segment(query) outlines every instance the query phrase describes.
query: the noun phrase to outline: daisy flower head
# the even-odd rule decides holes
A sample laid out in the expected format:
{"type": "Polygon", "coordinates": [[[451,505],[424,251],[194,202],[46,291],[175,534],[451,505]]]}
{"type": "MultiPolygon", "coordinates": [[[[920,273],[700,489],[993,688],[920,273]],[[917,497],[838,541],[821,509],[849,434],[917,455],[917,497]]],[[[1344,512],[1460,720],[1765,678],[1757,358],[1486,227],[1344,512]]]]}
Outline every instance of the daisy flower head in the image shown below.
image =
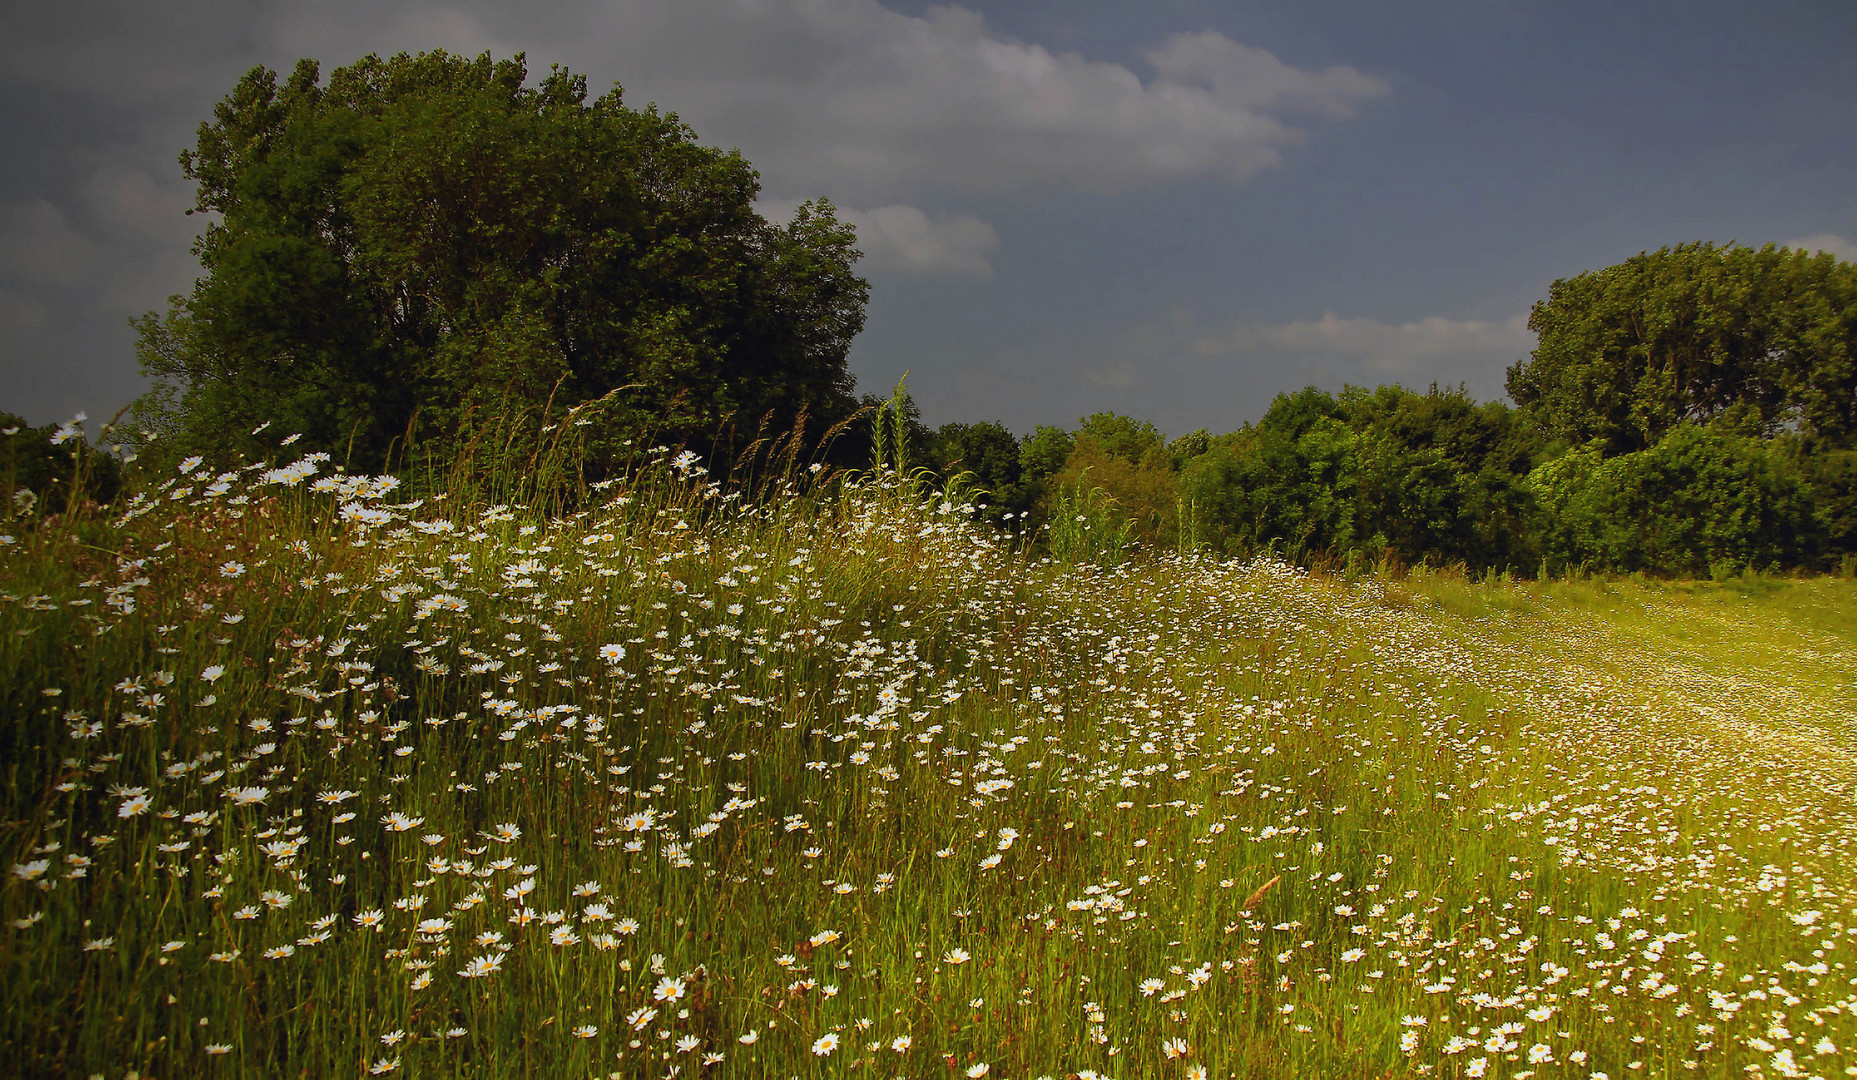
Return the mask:
{"type": "Polygon", "coordinates": [[[488,976],[499,971],[503,958],[502,954],[485,954],[472,959],[457,973],[462,978],[480,978],[488,976]]]}
{"type": "Polygon", "coordinates": [[[626,651],[623,645],[616,643],[609,643],[600,647],[599,652],[600,658],[609,664],[616,664],[622,661],[626,655],[626,651]]]}
{"type": "Polygon", "coordinates": [[[815,1041],[812,1045],[812,1053],[821,1057],[828,1056],[836,1050],[840,1042],[838,1034],[834,1032],[828,1032],[815,1041]]]}
{"type": "Polygon", "coordinates": [[[397,810],[381,817],[381,821],[390,831],[401,832],[410,831],[423,823],[424,819],[420,817],[411,817],[397,810]]]}
{"type": "Polygon", "coordinates": [[[678,1000],[685,994],[685,984],[681,978],[667,976],[659,980],[654,989],[653,995],[654,999],[668,1004],[678,1000]]]}

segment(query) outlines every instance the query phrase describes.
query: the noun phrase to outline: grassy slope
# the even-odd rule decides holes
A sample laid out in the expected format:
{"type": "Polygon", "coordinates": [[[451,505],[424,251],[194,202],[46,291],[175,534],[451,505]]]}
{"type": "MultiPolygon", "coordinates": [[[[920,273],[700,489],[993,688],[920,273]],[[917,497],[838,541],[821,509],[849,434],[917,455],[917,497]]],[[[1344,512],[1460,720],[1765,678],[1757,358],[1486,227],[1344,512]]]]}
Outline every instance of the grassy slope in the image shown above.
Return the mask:
{"type": "Polygon", "coordinates": [[[830,499],[791,493],[756,514],[664,466],[577,520],[546,522],[505,508],[406,506],[353,489],[344,525],[334,495],[276,483],[176,483],[127,525],[80,534],[41,529],[0,550],[0,746],[6,766],[0,1051],[41,1073],[620,1075],[889,1075],[1334,1076],[1840,1075],[1854,1066],[1851,719],[1857,601],[1849,581],[1721,587],[1313,580],[1279,565],[1163,560],[1107,572],[1032,562],[889,483],[830,499]]]}

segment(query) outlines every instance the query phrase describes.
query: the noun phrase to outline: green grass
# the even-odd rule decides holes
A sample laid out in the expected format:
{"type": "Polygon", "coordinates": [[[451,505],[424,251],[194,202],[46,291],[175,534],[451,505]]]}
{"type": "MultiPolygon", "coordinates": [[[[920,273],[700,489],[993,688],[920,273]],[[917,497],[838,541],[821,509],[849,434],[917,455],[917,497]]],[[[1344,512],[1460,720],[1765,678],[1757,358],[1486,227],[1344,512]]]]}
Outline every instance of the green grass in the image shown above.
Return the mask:
{"type": "Polygon", "coordinates": [[[659,459],[565,519],[525,510],[264,474],[177,478],[110,523],[21,523],[0,551],[0,760],[8,778],[0,844],[0,1054],[25,1075],[355,1075],[744,1076],[1240,1077],[1857,1075],[1852,719],[1857,590],[1847,581],[1474,583],[1439,575],[1343,582],[1273,563],[1151,557],[1105,569],[1042,560],[893,476],[767,478],[753,498],[659,459]]]}

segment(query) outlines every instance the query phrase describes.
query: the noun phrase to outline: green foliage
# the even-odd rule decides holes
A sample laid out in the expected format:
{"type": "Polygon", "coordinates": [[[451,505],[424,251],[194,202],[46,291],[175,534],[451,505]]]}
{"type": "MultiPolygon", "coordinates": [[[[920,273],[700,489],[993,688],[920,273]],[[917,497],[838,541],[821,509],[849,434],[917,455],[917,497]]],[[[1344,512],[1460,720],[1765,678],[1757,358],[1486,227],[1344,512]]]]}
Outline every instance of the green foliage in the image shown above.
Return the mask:
{"type": "Polygon", "coordinates": [[[1788,451],[1789,465],[1803,477],[1811,493],[1823,549],[1828,553],[1857,553],[1857,449],[1819,449],[1807,451],[1797,443],[1781,443],[1780,447],[1788,451]]]}
{"type": "Polygon", "coordinates": [[[1599,438],[1607,455],[1647,449],[1681,423],[1708,421],[1738,408],[1742,424],[1765,436],[1793,426],[1842,447],[1857,437],[1857,265],[1802,251],[1697,243],[1640,254],[1618,265],[1552,283],[1549,297],[1535,306],[1529,323],[1540,339],[1532,357],[1509,369],[1508,391],[1550,436],[1573,446],[1599,438]]]}
{"type": "Polygon", "coordinates": [[[523,59],[468,59],[441,52],[366,58],[320,82],[318,64],[305,59],[283,82],[262,66],[243,77],[180,160],[198,189],[195,211],[216,215],[195,248],[204,272],[191,293],[139,321],[141,365],[163,388],[142,403],[140,421],[202,450],[255,450],[245,433],[266,419],[305,434],[305,445],[376,467],[415,441],[468,436],[484,416],[526,411],[540,417],[624,389],[604,419],[613,451],[643,429],[671,438],[706,435],[727,420],[839,418],[853,410],[844,355],[861,326],[868,285],[853,274],[853,233],[824,201],[805,204],[786,225],[769,224],[753,211],[758,177],[740,153],[703,147],[675,115],[624,107],[618,88],[589,102],[585,78],[556,67],[531,89],[523,59]]]}
{"type": "Polygon", "coordinates": [[[1498,404],[1476,405],[1461,388],[1442,392],[1434,386],[1426,395],[1391,386],[1371,391],[1350,387],[1336,398],[1312,387],[1278,397],[1258,424],[1214,440],[1180,468],[1180,495],[1203,519],[1207,545],[1233,553],[1268,548],[1303,555],[1318,553],[1376,561],[1389,550],[1405,563],[1464,561],[1481,567],[1527,563],[1523,530],[1526,496],[1517,482],[1534,455],[1533,440],[1513,412],[1498,404]]]}
{"type": "Polygon", "coordinates": [[[1099,414],[1085,422],[1063,467],[1050,481],[1061,498],[1049,508],[1054,530],[1066,512],[1065,506],[1078,500],[1076,492],[1100,493],[1107,512],[1129,527],[1128,538],[1158,549],[1170,549],[1176,545],[1179,492],[1173,465],[1158,432],[1150,424],[1101,424],[1109,414],[1099,414]]]}
{"type": "Polygon", "coordinates": [[[67,424],[49,424],[34,429],[20,416],[0,412],[0,523],[52,518],[67,513],[76,504],[108,504],[116,498],[123,485],[122,462],[101,446],[92,448],[81,431],[81,419],[67,424]]]}
{"type": "Polygon", "coordinates": [[[1651,449],[1605,458],[1599,439],[1538,466],[1526,481],[1539,502],[1543,551],[1552,566],[1583,565],[1617,571],[1653,570],[1704,575],[1723,564],[1736,567],[1800,564],[1815,554],[1809,547],[1815,534],[1810,494],[1785,457],[1762,441],[1693,425],[1677,426],[1651,449]]]}
{"type": "MultiPolygon", "coordinates": [[[[1151,423],[1105,411],[1082,419],[1076,433],[1041,425],[1019,445],[1020,482],[1015,492],[1022,510],[1036,524],[1050,523],[1054,547],[1061,529],[1075,534],[1079,515],[1091,523],[1089,530],[1109,529],[1115,538],[1108,546],[1118,551],[1136,540],[1161,550],[1177,545],[1179,510],[1175,459],[1158,429],[1151,423]]],[[[1068,550],[1080,544],[1073,538],[1064,541],[1068,550]]]]}
{"type": "Polygon", "coordinates": [[[899,474],[907,473],[913,463],[912,444],[918,442],[911,437],[920,426],[919,412],[906,390],[907,374],[898,381],[890,398],[879,403],[871,410],[871,440],[872,448],[871,467],[876,470],[888,468],[899,474]]]}
{"type": "Polygon", "coordinates": [[[1023,475],[1029,480],[1042,482],[1056,475],[1070,456],[1075,444],[1075,435],[1061,428],[1041,424],[1020,445],[1020,459],[1023,475]]]}
{"type": "Polygon", "coordinates": [[[922,421],[919,406],[907,389],[907,373],[889,397],[868,393],[859,396],[855,416],[868,417],[869,423],[841,423],[836,434],[821,451],[832,464],[848,469],[863,469],[886,462],[907,461],[911,467],[919,467],[932,456],[929,452],[931,432],[922,421]]]}
{"type": "Polygon", "coordinates": [[[1004,525],[1008,513],[1016,519],[1033,508],[1029,485],[1024,483],[1019,440],[1000,422],[964,423],[952,422],[935,429],[928,441],[926,463],[946,478],[969,473],[973,484],[986,496],[987,506],[981,517],[1004,525]]]}
{"type": "Polygon", "coordinates": [[[1130,462],[1137,462],[1164,446],[1164,438],[1152,423],[1109,412],[1099,412],[1082,420],[1077,436],[1079,441],[1087,439],[1095,443],[1101,451],[1130,462]]]}
{"type": "Polygon", "coordinates": [[[752,213],[756,177],[740,157],[700,147],[675,117],[624,109],[617,91],[588,104],[583,80],[558,69],[531,91],[521,62],[433,55],[364,60],[321,84],[308,61],[282,86],[263,68],[245,77],[183,159],[203,209],[220,215],[199,245],[208,276],[165,317],[142,320],[142,363],[159,381],[137,417],[163,447],[238,448],[251,422],[276,419],[340,458],[383,461],[423,444],[434,488],[464,483],[432,460],[562,461],[561,424],[575,424],[576,474],[556,477],[578,491],[631,456],[646,428],[698,442],[732,418],[760,418],[747,456],[769,451],[768,424],[824,419],[829,464],[893,469],[920,483],[982,493],[980,517],[1039,536],[1063,559],[1118,562],[1131,550],[1277,551],[1298,560],[1362,565],[1463,565],[1485,571],[1585,566],[1689,574],[1753,565],[1832,565],[1857,549],[1857,268],[1826,255],[1684,244],[1556,283],[1530,319],[1541,346],[1508,376],[1519,409],[1471,400],[1464,388],[1304,390],[1279,396],[1258,422],[1219,437],[1200,429],[1168,443],[1154,424],[1106,411],[1016,440],[1000,423],[925,425],[906,387],[852,401],[843,355],[861,322],[866,285],[851,274],[850,234],[825,204],[809,204],[783,229],[752,213]]]}
{"type": "Polygon", "coordinates": [[[1060,483],[1056,490],[1056,498],[1049,510],[1051,519],[1049,541],[1052,556],[1062,563],[1113,567],[1121,565],[1128,556],[1135,525],[1101,487],[1086,486],[1090,477],[1085,472],[1073,481],[1060,483]]]}
{"type": "Polygon", "coordinates": [[[1209,450],[1211,445],[1211,435],[1206,429],[1201,428],[1178,438],[1167,444],[1167,450],[1176,469],[1183,467],[1185,463],[1209,450]]]}
{"type": "Polygon", "coordinates": [[[1031,525],[1035,530],[1048,523],[1048,509],[1057,496],[1055,477],[1064,467],[1074,449],[1076,438],[1074,434],[1056,426],[1040,425],[1021,441],[1019,448],[1020,473],[1023,490],[1022,496],[1031,513],[1031,525]]]}

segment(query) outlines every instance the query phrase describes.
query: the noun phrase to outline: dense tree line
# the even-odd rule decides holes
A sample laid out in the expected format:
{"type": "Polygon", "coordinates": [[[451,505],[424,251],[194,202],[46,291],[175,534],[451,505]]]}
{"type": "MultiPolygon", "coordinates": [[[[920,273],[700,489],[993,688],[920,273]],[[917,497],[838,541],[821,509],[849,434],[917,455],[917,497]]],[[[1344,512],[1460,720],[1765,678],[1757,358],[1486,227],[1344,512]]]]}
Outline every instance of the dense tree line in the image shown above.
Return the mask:
{"type": "Polygon", "coordinates": [[[1309,561],[1450,565],[1528,573],[1585,569],[1699,574],[1750,567],[1831,567],[1857,552],[1852,498],[1857,456],[1842,450],[1817,450],[1795,435],[1762,439],[1710,424],[1680,424],[1647,449],[1608,456],[1596,440],[1573,448],[1551,441],[1516,408],[1474,401],[1461,389],[1382,387],[1329,394],[1313,388],[1278,397],[1261,420],[1224,435],[1197,432],[1166,443],[1150,425],[1107,412],[1087,418],[1072,432],[1046,426],[1019,440],[999,424],[950,424],[925,434],[919,458],[945,477],[966,471],[989,495],[984,517],[1038,529],[1081,492],[1101,491],[1101,528],[1127,528],[1132,540],[1152,548],[1243,554],[1266,550],[1309,561]]]}
{"type": "Polygon", "coordinates": [[[1695,243],[1640,255],[1618,266],[1556,282],[1531,319],[1540,346],[1508,373],[1515,405],[1474,402],[1462,389],[1348,388],[1335,395],[1312,388],[1278,397],[1260,420],[1220,436],[1198,431],[1169,443],[1149,424],[1108,413],[1088,417],[1073,432],[1044,427],[1017,442],[1000,425],[950,424],[923,437],[925,457],[940,469],[969,469],[999,496],[993,515],[1049,525],[1066,491],[1100,490],[1104,525],[1150,545],[1241,553],[1268,549],[1303,558],[1467,565],[1479,569],[1559,572],[1573,568],[1696,574],[1742,568],[1848,566],[1857,544],[1857,268],[1824,254],[1695,243]]]}

